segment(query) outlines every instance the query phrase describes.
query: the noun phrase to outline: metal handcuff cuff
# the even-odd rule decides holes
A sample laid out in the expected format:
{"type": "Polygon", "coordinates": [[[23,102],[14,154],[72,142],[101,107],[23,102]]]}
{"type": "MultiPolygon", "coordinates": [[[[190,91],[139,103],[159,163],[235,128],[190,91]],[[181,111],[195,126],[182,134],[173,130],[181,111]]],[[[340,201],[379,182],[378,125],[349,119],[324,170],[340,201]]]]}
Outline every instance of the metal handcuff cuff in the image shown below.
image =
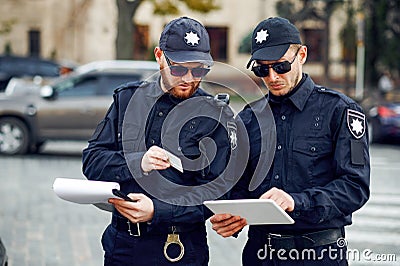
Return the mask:
{"type": "Polygon", "coordinates": [[[172,234],[168,234],[167,239],[164,246],[164,255],[168,261],[172,262],[176,262],[180,260],[181,260],[184,255],[184,246],[180,240],[179,235],[180,234],[175,234],[176,229],[175,226],[172,226],[172,234]],[[167,249],[170,244],[175,244],[179,245],[180,249],[180,254],[175,258],[170,258],[167,252],[167,249]]]}

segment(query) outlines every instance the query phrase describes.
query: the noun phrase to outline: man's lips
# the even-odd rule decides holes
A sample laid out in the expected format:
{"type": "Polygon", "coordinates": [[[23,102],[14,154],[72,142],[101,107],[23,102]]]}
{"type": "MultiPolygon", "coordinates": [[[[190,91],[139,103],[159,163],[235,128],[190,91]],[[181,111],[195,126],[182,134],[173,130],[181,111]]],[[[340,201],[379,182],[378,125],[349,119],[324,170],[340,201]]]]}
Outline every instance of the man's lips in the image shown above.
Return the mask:
{"type": "Polygon", "coordinates": [[[185,90],[192,88],[191,87],[191,85],[189,84],[179,84],[177,87],[180,89],[185,90]]]}
{"type": "Polygon", "coordinates": [[[269,84],[269,87],[273,89],[279,89],[283,87],[285,85],[283,84],[269,84]]]}

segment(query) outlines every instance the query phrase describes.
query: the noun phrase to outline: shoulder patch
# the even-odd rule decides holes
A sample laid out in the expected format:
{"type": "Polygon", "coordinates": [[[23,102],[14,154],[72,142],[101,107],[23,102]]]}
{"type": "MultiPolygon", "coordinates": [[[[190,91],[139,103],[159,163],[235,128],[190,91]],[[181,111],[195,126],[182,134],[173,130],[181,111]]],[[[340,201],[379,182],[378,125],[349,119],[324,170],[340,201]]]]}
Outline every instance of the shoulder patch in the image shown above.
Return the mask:
{"type": "Polygon", "coordinates": [[[362,113],[351,109],[347,109],[347,124],[348,128],[353,136],[357,139],[359,139],[364,136],[365,132],[366,123],[365,122],[365,115],[362,113]]]}
{"type": "Polygon", "coordinates": [[[233,150],[235,150],[237,146],[237,128],[236,123],[229,121],[227,123],[228,134],[230,141],[232,151],[233,150]]]}

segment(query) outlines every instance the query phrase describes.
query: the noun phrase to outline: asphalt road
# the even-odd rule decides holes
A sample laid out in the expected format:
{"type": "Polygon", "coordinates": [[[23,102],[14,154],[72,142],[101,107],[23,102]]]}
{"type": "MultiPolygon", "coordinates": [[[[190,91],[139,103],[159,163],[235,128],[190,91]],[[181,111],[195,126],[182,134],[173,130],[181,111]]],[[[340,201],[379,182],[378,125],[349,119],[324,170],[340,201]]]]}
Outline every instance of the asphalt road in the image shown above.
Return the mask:
{"type": "MultiPolygon", "coordinates": [[[[52,192],[52,183],[56,177],[84,178],[81,172],[81,163],[80,152],[86,143],[74,142],[54,142],[47,145],[41,155],[14,157],[0,157],[0,201],[2,205],[0,209],[0,235],[7,249],[10,266],[69,266],[74,265],[97,266],[103,264],[103,254],[100,242],[101,234],[109,222],[110,214],[89,205],[79,205],[61,200],[52,192]]],[[[347,229],[348,248],[353,250],[353,254],[358,252],[359,257],[350,259],[350,265],[400,265],[400,180],[400,145],[374,145],[371,147],[372,177],[371,185],[372,195],[370,201],[354,215],[354,224],[347,229]]],[[[246,229],[236,238],[224,239],[209,229],[210,259],[210,266],[225,265],[239,266],[241,251],[246,239],[246,229]]]]}

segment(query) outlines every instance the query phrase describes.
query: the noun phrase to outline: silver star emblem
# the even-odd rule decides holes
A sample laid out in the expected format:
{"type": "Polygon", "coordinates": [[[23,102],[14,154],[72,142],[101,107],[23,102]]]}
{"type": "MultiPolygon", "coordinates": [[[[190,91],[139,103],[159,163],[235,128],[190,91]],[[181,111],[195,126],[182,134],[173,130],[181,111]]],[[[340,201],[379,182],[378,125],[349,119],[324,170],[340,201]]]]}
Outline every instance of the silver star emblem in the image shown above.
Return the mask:
{"type": "Polygon", "coordinates": [[[353,131],[358,134],[361,134],[363,132],[363,128],[362,121],[361,121],[357,119],[353,119],[351,126],[352,127],[352,131],[353,131]]]}
{"type": "Polygon", "coordinates": [[[268,30],[261,29],[263,30],[261,30],[257,32],[257,36],[255,37],[256,41],[256,43],[261,43],[267,40],[267,38],[269,35],[267,31],[268,30]]]}
{"type": "Polygon", "coordinates": [[[199,44],[199,42],[200,38],[198,37],[197,33],[195,33],[191,31],[189,32],[187,32],[185,37],[184,38],[187,44],[194,46],[199,44]]]}

